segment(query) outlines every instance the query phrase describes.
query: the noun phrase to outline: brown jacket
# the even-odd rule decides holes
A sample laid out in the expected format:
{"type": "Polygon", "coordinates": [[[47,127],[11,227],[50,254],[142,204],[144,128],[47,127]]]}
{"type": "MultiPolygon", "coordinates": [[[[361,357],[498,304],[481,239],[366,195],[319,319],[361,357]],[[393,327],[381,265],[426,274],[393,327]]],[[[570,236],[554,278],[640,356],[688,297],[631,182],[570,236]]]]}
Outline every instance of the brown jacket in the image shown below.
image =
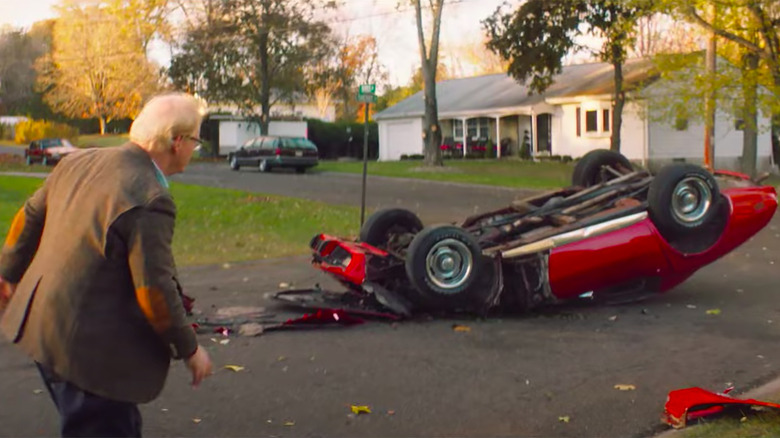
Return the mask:
{"type": "Polygon", "coordinates": [[[189,357],[198,348],[194,332],[185,319],[171,248],[176,211],[172,197],[157,179],[154,164],[148,154],[136,145],[129,143],[120,147],[79,152],[66,157],[57,165],[42,187],[28,201],[15,217],[0,256],[0,276],[18,286],[0,323],[0,330],[36,361],[49,366],[62,378],[85,390],[111,399],[139,403],[152,401],[163,388],[171,358],[189,357]]]}

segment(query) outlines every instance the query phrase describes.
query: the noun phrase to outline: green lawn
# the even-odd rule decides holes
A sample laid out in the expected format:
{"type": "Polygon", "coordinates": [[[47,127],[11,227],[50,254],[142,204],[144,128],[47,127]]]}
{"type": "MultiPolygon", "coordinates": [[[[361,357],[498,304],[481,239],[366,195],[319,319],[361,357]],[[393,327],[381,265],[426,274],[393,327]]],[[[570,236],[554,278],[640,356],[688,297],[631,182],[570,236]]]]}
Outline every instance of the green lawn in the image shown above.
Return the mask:
{"type": "Polygon", "coordinates": [[[82,147],[111,147],[121,145],[128,141],[128,134],[111,134],[103,135],[95,134],[93,135],[83,135],[78,137],[77,146],[82,147]]]}
{"type": "MultiPolygon", "coordinates": [[[[177,204],[178,215],[174,243],[174,252],[178,265],[198,265],[270,258],[309,253],[308,243],[314,235],[321,232],[348,237],[356,235],[359,227],[360,213],[358,208],[332,205],[296,199],[245,193],[240,191],[210,188],[173,183],[171,190],[177,204]]],[[[0,176],[0,235],[5,236],[14,215],[29,195],[43,182],[39,179],[5,176],[0,176]]]]}
{"type": "MultiPolygon", "coordinates": [[[[512,159],[505,160],[445,160],[444,168],[426,168],[421,161],[369,162],[367,171],[370,175],[468,183],[498,186],[532,188],[556,188],[569,185],[574,163],[521,161],[512,159]]],[[[335,172],[362,173],[364,163],[358,162],[321,161],[314,171],[323,172],[335,172]]]]}

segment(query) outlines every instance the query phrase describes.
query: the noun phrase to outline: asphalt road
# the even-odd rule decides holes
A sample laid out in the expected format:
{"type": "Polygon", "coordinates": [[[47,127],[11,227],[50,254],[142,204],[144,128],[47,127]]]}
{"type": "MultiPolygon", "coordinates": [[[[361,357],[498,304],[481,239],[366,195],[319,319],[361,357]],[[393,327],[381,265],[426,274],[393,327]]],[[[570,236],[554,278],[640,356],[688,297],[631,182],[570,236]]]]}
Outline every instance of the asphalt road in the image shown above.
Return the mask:
{"type": "MultiPolygon", "coordinates": [[[[394,206],[406,208],[415,212],[427,223],[458,221],[472,214],[503,207],[514,200],[537,192],[529,190],[511,189],[417,180],[368,176],[366,187],[366,210],[394,206]]],[[[362,175],[321,172],[298,174],[282,169],[267,173],[261,173],[254,169],[242,169],[237,172],[230,170],[226,163],[194,163],[182,174],[175,176],[173,180],[195,184],[260,192],[315,200],[333,204],[360,206],[362,199],[362,175]]]]}
{"type": "MultiPolygon", "coordinates": [[[[768,227],[742,247],[704,269],[674,290],[638,303],[619,306],[573,305],[527,315],[411,321],[395,324],[377,322],[346,328],[267,333],[257,338],[233,338],[224,346],[219,335],[201,335],[201,342],[209,348],[219,370],[202,388],[191,390],[182,364],[174,365],[168,387],[157,401],[143,407],[146,436],[248,436],[311,437],[483,436],[608,437],[649,436],[665,428],[659,421],[668,391],[695,385],[717,391],[733,384],[739,394],[780,375],[778,286],[780,259],[780,217],[776,216],[768,227]],[[355,416],[349,413],[351,404],[370,406],[372,413],[355,416]],[[453,323],[470,326],[470,332],[454,332],[453,323]],[[634,391],[620,391],[613,387],[618,384],[635,385],[634,391]],[[239,373],[223,368],[224,364],[244,366],[239,373]]],[[[182,268],[182,281],[200,309],[209,314],[216,307],[239,305],[265,305],[282,320],[292,315],[263,298],[266,292],[278,290],[282,281],[298,288],[318,283],[335,288],[334,282],[309,266],[306,256],[222,266],[182,268]]],[[[30,362],[6,343],[0,343],[0,436],[47,436],[56,434],[56,414],[30,362]]],[[[435,218],[458,210],[465,213],[516,197],[515,191],[371,179],[376,205],[420,204],[423,218],[435,218]],[[458,195],[440,196],[446,190],[454,190],[458,195]]],[[[234,173],[199,165],[178,179],[281,194],[291,193],[314,198],[318,189],[323,200],[354,204],[355,177],[330,174],[315,175],[234,173]]]]}
{"type": "Polygon", "coordinates": [[[24,154],[24,147],[4,146],[0,145],[0,155],[4,154],[17,155],[23,156],[24,154]]]}

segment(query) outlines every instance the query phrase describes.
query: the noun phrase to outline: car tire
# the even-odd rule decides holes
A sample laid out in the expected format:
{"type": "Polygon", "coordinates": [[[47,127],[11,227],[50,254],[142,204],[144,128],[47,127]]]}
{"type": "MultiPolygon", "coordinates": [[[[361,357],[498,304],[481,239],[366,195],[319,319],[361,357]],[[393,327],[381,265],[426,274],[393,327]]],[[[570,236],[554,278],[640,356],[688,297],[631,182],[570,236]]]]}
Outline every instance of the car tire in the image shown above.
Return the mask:
{"type": "Polygon", "coordinates": [[[33,164],[31,156],[28,155],[26,158],[26,163],[29,167],[30,166],[33,164]]]}
{"type": "Polygon", "coordinates": [[[235,155],[231,155],[229,159],[229,165],[232,170],[237,171],[240,169],[240,165],[238,163],[237,159],[235,155]]]}
{"type": "Polygon", "coordinates": [[[712,174],[705,169],[697,165],[680,163],[666,166],[655,175],[650,185],[648,193],[648,209],[651,219],[661,234],[668,239],[673,239],[707,226],[718,217],[720,198],[720,191],[716,180],[712,174]]]}
{"type": "Polygon", "coordinates": [[[259,172],[271,172],[272,167],[271,166],[268,162],[267,160],[260,160],[258,164],[258,168],[259,172]]]}
{"type": "Polygon", "coordinates": [[[397,239],[399,235],[407,233],[415,234],[423,229],[423,224],[416,214],[406,209],[394,208],[389,208],[376,211],[368,217],[361,227],[359,235],[359,240],[370,245],[383,249],[387,249],[389,243],[397,239]]]}
{"type": "Polygon", "coordinates": [[[633,167],[629,160],[621,154],[610,150],[602,149],[597,149],[587,153],[576,163],[572,176],[572,185],[583,187],[590,187],[607,181],[616,177],[611,173],[605,173],[602,166],[609,166],[622,173],[626,173],[633,171],[633,167]]]}
{"type": "Polygon", "coordinates": [[[467,307],[477,295],[485,275],[491,275],[491,271],[475,237],[460,227],[449,225],[439,225],[425,228],[416,235],[408,249],[405,261],[405,271],[418,297],[410,297],[417,304],[431,309],[444,310],[455,310],[467,307]]]}
{"type": "Polygon", "coordinates": [[[44,156],[42,159],[42,164],[43,166],[47,166],[48,164],[48,157],[44,156]]]}

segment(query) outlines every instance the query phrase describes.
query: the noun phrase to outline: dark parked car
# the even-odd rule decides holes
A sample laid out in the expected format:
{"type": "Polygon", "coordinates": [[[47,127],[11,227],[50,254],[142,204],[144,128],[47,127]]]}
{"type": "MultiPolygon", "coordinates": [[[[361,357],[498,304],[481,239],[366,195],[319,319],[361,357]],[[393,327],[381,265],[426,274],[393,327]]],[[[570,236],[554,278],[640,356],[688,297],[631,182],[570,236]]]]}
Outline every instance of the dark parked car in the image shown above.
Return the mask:
{"type": "Polygon", "coordinates": [[[25,156],[26,162],[29,166],[35,162],[41,162],[43,165],[54,164],[64,156],[80,149],[73,146],[67,139],[59,138],[47,138],[38,140],[32,141],[25,151],[25,156]]]}
{"type": "Polygon", "coordinates": [[[275,168],[294,168],[297,173],[304,173],[307,169],[318,165],[318,149],[314,143],[303,137],[265,136],[260,136],[247,141],[235,152],[228,154],[228,161],[231,169],[238,170],[242,167],[255,167],[261,172],[268,172],[275,168]]]}

